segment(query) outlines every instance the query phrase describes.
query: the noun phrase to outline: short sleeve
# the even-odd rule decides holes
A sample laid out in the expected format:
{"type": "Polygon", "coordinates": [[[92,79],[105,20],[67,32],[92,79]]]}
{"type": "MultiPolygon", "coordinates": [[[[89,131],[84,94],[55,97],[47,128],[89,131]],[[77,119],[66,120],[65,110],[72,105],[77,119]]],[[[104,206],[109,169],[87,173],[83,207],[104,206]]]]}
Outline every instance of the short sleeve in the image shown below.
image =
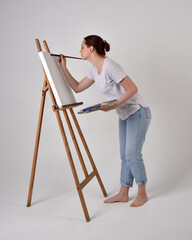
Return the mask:
{"type": "Polygon", "coordinates": [[[94,80],[93,71],[93,66],[88,73],[87,76],[89,79],[94,80]]]}
{"type": "Polygon", "coordinates": [[[117,65],[116,65],[111,69],[110,74],[114,82],[115,81],[117,83],[121,82],[126,76],[127,75],[123,69],[118,63],[117,65]]]}

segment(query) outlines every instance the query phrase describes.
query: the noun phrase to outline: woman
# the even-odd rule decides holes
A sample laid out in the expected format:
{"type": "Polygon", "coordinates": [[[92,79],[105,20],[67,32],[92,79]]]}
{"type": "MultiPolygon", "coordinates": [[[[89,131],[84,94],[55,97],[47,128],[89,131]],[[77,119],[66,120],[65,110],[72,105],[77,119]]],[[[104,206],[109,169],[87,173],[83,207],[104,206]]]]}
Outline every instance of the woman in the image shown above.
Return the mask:
{"type": "Polygon", "coordinates": [[[59,62],[62,70],[72,89],[77,93],[83,91],[95,83],[97,88],[110,100],[117,99],[117,101],[109,108],[105,109],[101,107],[101,110],[108,111],[116,109],[116,111],[119,116],[119,133],[120,145],[121,167],[121,187],[119,193],[113,197],[104,201],[105,203],[124,202],[129,202],[129,188],[132,187],[134,178],[138,188],[138,193],[136,199],[131,203],[130,207],[138,207],[143,205],[148,199],[146,189],[147,177],[141,151],[145,138],[145,136],[151,120],[151,113],[150,109],[143,99],[138,93],[138,89],[132,80],[129,78],[120,65],[105,56],[106,52],[110,51],[110,45],[100,37],[96,35],[91,35],[86,37],[85,37],[82,43],[80,52],[83,60],[87,60],[93,64],[93,65],[88,75],[79,82],[74,79],[66,67],[66,61],[63,55],[60,55],[59,62]]]}

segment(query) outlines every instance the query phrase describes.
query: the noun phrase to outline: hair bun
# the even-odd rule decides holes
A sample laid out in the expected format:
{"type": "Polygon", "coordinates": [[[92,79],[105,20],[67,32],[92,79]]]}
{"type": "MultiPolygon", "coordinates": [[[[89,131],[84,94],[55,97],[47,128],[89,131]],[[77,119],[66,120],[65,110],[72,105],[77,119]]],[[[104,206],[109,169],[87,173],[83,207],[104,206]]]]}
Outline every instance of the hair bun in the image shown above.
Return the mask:
{"type": "Polygon", "coordinates": [[[104,49],[108,52],[110,50],[110,46],[108,42],[106,40],[102,41],[104,42],[104,49]]]}

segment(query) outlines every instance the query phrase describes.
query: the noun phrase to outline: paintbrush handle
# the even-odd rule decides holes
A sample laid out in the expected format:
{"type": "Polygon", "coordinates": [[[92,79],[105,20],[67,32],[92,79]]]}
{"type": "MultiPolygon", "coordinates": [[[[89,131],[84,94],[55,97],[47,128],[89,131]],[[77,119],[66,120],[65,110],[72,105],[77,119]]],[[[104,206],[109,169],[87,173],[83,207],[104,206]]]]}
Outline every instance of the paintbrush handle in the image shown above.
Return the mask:
{"type": "MultiPolygon", "coordinates": [[[[82,60],[82,58],[75,57],[69,56],[64,55],[65,58],[80,59],[82,60]]],[[[60,55],[56,54],[49,54],[52,56],[60,57],[60,55]]]]}

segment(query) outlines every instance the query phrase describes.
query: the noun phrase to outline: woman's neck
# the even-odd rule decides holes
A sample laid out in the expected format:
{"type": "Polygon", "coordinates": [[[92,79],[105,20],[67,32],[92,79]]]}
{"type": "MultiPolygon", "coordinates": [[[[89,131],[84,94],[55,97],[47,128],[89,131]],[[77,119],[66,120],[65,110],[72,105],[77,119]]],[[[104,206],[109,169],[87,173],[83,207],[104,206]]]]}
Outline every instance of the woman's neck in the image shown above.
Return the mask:
{"type": "Polygon", "coordinates": [[[97,55],[93,55],[89,57],[91,58],[86,60],[90,61],[97,69],[99,75],[102,71],[103,66],[105,58],[106,57],[104,57],[97,55]]]}

